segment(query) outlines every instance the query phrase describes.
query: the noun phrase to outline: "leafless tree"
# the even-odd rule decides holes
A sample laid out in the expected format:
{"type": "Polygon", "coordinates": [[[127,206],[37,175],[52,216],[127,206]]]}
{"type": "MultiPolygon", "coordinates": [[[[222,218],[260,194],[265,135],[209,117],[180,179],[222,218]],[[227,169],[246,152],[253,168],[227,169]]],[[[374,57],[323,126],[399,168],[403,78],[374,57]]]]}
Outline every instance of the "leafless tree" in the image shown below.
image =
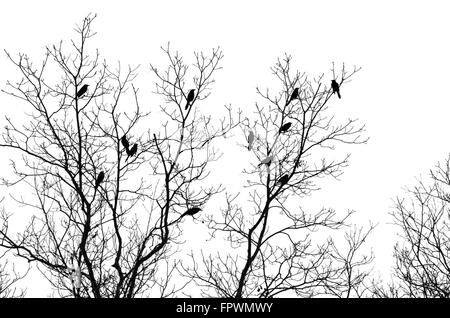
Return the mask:
{"type": "Polygon", "coordinates": [[[436,167],[430,171],[430,181],[419,180],[415,188],[409,189],[406,197],[398,197],[395,202],[395,208],[392,214],[396,223],[401,229],[400,235],[401,239],[395,246],[394,255],[396,261],[395,272],[397,289],[399,290],[398,296],[427,298],[432,297],[450,297],[450,224],[449,220],[450,214],[450,155],[443,163],[438,163],[436,167]]]}
{"type": "MultiPolygon", "coordinates": [[[[10,261],[6,258],[7,256],[6,250],[0,253],[0,298],[21,298],[25,296],[25,289],[19,289],[16,287],[18,282],[24,278],[28,272],[28,270],[21,274],[17,271],[15,265],[10,263],[10,261]]],[[[0,213],[6,213],[3,209],[0,213]]],[[[4,200],[2,199],[0,203],[4,200]]]]}
{"type": "Polygon", "coordinates": [[[131,67],[123,68],[120,63],[114,68],[101,60],[98,51],[89,50],[91,39],[96,34],[92,30],[93,15],[88,15],[76,29],[77,39],[71,41],[69,49],[63,42],[46,48],[44,60],[36,67],[27,55],[21,53],[16,57],[7,52],[7,56],[20,72],[22,79],[8,82],[5,92],[29,107],[24,122],[19,124],[8,117],[0,146],[14,151],[20,157],[11,160],[11,166],[16,178],[4,178],[3,183],[11,188],[14,200],[34,213],[26,228],[15,234],[7,230],[10,218],[4,213],[0,233],[0,245],[15,252],[17,256],[36,264],[61,297],[103,297],[172,296],[185,285],[171,281],[177,262],[170,258],[177,250],[181,222],[190,208],[201,207],[212,196],[221,191],[221,187],[205,188],[200,184],[208,175],[208,163],[220,157],[213,147],[214,140],[223,136],[240,122],[232,119],[231,112],[215,126],[211,117],[198,115],[197,105],[203,103],[208,96],[222,57],[221,50],[214,50],[210,55],[196,52],[194,65],[185,65],[180,55],[165,49],[169,62],[168,69],[161,73],[154,66],[150,67],[157,76],[157,93],[165,98],[161,111],[167,120],[161,125],[151,126],[149,113],[141,107],[135,81],[138,69],[131,67]],[[187,92],[184,85],[196,90],[194,98],[185,111],[187,92]],[[90,84],[89,89],[83,93],[84,84],[90,84]],[[30,194],[26,195],[23,189],[30,189],[30,194]],[[125,135],[129,146],[121,139],[125,135]]]}
{"type": "MultiPolygon", "coordinates": [[[[6,261],[0,264],[0,298],[24,298],[26,291],[23,289],[18,289],[16,286],[18,281],[22,280],[26,274],[22,274],[18,273],[13,265],[9,266],[10,262],[6,261]]],[[[2,259],[4,255],[0,255],[0,259],[2,259]]]]}
{"type": "Polygon", "coordinates": [[[301,205],[301,199],[319,189],[318,179],[327,176],[338,178],[348,163],[349,154],[337,159],[332,157],[337,144],[364,144],[367,139],[363,137],[364,126],[358,126],[355,119],[341,120],[333,115],[332,108],[341,113],[345,112],[344,104],[332,105],[337,98],[330,84],[332,79],[336,80],[345,101],[345,92],[341,90],[359,68],[348,71],[344,65],[339,71],[333,66],[330,76],[323,74],[313,79],[300,72],[292,70],[292,57],[287,55],[274,65],[272,72],[279,84],[275,94],[257,87],[257,93],[262,102],[257,102],[255,116],[240,125],[244,136],[242,148],[250,150],[253,157],[250,167],[243,172],[248,176],[246,188],[249,196],[247,203],[238,203],[239,195],[227,194],[221,218],[209,215],[208,224],[213,237],[224,237],[232,247],[231,251],[208,254],[202,253],[202,258],[192,253],[192,264],[184,265],[181,270],[184,275],[193,279],[206,296],[235,297],[267,297],[295,295],[309,297],[317,295],[330,294],[341,297],[360,296],[364,293],[362,284],[368,276],[361,270],[371,263],[372,255],[360,255],[361,247],[372,228],[368,230],[357,229],[349,232],[344,238],[349,248],[344,251],[337,243],[335,230],[341,230],[347,223],[352,210],[339,217],[333,209],[323,208],[318,211],[305,211],[301,205]],[[328,237],[333,232],[334,238],[328,237]]]}

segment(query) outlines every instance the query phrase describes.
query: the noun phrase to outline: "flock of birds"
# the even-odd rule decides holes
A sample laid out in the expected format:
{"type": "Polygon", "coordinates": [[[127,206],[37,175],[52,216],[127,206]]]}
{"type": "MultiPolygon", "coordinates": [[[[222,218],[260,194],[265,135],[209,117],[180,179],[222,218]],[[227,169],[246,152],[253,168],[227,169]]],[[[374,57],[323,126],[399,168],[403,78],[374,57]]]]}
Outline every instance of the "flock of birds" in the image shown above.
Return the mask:
{"type": "MultiPolygon", "coordinates": [[[[341,99],[340,86],[334,78],[331,82],[331,87],[334,95],[336,93],[339,99],[341,99]]],[[[299,87],[295,87],[285,105],[287,106],[294,100],[299,98],[299,87]]],[[[252,150],[253,144],[255,140],[255,135],[253,131],[250,131],[247,138],[248,145],[247,148],[249,151],[252,150]]],[[[258,165],[258,167],[264,165],[268,166],[272,163],[273,157],[270,153],[271,152],[269,149],[269,153],[258,165]]],[[[285,133],[291,128],[292,124],[291,122],[286,122],[279,128],[278,133],[279,134],[285,133]]],[[[282,186],[289,181],[289,174],[286,174],[279,178],[277,182],[282,186]]]]}
{"type": "MultiPolygon", "coordinates": [[[[130,144],[128,140],[126,135],[124,135],[119,139],[127,155],[126,160],[136,155],[138,149],[138,145],[136,142],[130,149],[130,144]]],[[[188,110],[189,106],[191,106],[193,101],[195,98],[195,90],[191,89],[188,93],[186,100],[185,110],[188,110]]],[[[98,188],[105,179],[105,171],[100,171],[96,178],[94,188],[96,192],[98,188]]],[[[191,207],[181,216],[183,217],[188,215],[194,217],[194,215],[201,211],[201,208],[197,207],[191,207]]],[[[85,95],[87,91],[89,86],[88,84],[85,84],[77,91],[76,96],[77,98],[81,98],[85,95]]]]}
{"type": "MultiPolygon", "coordinates": [[[[130,144],[125,134],[121,137],[120,141],[127,155],[127,159],[136,155],[138,149],[138,145],[136,142],[130,149],[130,144]]],[[[190,89],[186,98],[186,103],[185,110],[188,110],[195,98],[195,89],[190,89]]],[[[295,87],[290,97],[285,104],[287,106],[294,100],[299,98],[299,87],[295,87]]],[[[105,172],[101,171],[97,176],[95,182],[95,191],[96,191],[105,178],[105,172]]],[[[333,79],[331,82],[331,86],[333,93],[336,93],[339,98],[341,98],[340,89],[340,85],[333,79]]],[[[248,151],[252,150],[252,147],[255,140],[255,134],[250,130],[247,140],[248,144],[248,151]]],[[[83,97],[87,92],[89,85],[85,83],[78,91],[76,94],[77,98],[83,97]]],[[[202,210],[198,207],[190,207],[182,216],[188,215],[193,216],[202,210]]],[[[278,132],[279,134],[286,133],[291,128],[292,124],[291,122],[287,122],[280,127],[278,132]]],[[[262,160],[258,166],[258,167],[263,165],[270,166],[274,156],[270,154],[262,160]]],[[[282,185],[286,184],[290,177],[288,173],[279,178],[280,179],[276,182],[282,185]]]]}
{"type": "MultiPolygon", "coordinates": [[[[74,256],[71,256],[72,266],[68,268],[71,270],[71,280],[74,287],[79,291],[81,286],[81,272],[79,264],[74,264],[73,260],[74,256]]],[[[136,155],[138,149],[138,145],[136,142],[130,149],[130,144],[125,134],[119,139],[127,155],[126,160],[136,155]]],[[[190,207],[180,217],[180,219],[186,216],[192,216],[192,218],[203,209],[199,207],[190,207]]],[[[195,90],[191,89],[187,94],[185,110],[188,110],[195,98],[195,90]]],[[[105,178],[105,171],[100,171],[95,180],[95,191],[96,191],[105,178]]],[[[294,100],[299,98],[299,88],[295,87],[290,97],[286,103],[286,107],[294,100]]],[[[339,84],[333,79],[331,83],[331,87],[333,91],[333,94],[336,93],[339,99],[341,98],[339,84]]],[[[247,140],[248,144],[248,151],[252,150],[252,147],[255,140],[255,134],[250,130],[247,140]]],[[[76,93],[76,98],[81,98],[87,92],[89,85],[85,83],[76,93]]],[[[291,128],[292,124],[291,122],[286,122],[279,128],[278,132],[279,134],[286,133],[291,128]]],[[[258,166],[265,165],[270,166],[274,156],[269,154],[267,157],[262,160],[258,166]]],[[[290,175],[286,174],[278,179],[277,183],[281,186],[285,185],[289,181],[290,175]]]]}

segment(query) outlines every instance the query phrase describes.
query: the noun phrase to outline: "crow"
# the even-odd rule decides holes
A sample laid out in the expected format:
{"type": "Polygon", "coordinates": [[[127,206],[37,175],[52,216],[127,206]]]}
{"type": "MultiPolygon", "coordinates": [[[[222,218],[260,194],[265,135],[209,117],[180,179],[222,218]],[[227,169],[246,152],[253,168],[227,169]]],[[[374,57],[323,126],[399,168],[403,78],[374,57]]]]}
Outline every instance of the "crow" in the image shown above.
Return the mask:
{"type": "Polygon", "coordinates": [[[295,99],[299,98],[299,89],[297,86],[293,91],[291,95],[289,100],[287,101],[286,106],[288,106],[290,102],[291,102],[295,99]]]}
{"type": "Polygon", "coordinates": [[[102,170],[98,175],[95,182],[95,189],[99,188],[98,187],[103,181],[105,177],[105,174],[102,170]]]}
{"type": "Polygon", "coordinates": [[[128,153],[129,149],[129,143],[126,137],[126,135],[125,135],[121,138],[121,142],[123,146],[126,150],[128,153]]]}
{"type": "Polygon", "coordinates": [[[83,96],[86,92],[88,88],[89,85],[88,84],[84,84],[78,91],[77,94],[77,98],[79,98],[83,96]]]}
{"type": "Polygon", "coordinates": [[[333,92],[333,93],[337,93],[339,99],[341,99],[339,84],[334,79],[331,81],[331,85],[333,92]]]}
{"type": "Polygon", "coordinates": [[[133,156],[137,153],[138,144],[134,144],[132,148],[127,151],[127,153],[128,157],[132,157],[133,156]]]}
{"type": "Polygon", "coordinates": [[[183,215],[184,216],[189,215],[193,217],[194,217],[194,215],[201,211],[201,208],[195,207],[191,207],[193,208],[189,208],[183,215]]]}
{"type": "Polygon", "coordinates": [[[283,175],[280,179],[279,177],[278,184],[279,182],[282,186],[283,185],[287,183],[289,179],[289,175],[287,174],[283,175]]]}
{"type": "Polygon", "coordinates": [[[188,94],[187,98],[187,102],[185,108],[185,110],[187,110],[190,104],[193,100],[195,96],[195,89],[191,89],[188,94]]]}
{"type": "Polygon", "coordinates": [[[253,132],[254,131],[250,131],[247,139],[248,143],[248,149],[249,151],[253,148],[252,147],[254,140],[255,136],[253,132]]]}
{"type": "Polygon", "coordinates": [[[279,132],[279,133],[283,133],[288,131],[292,124],[291,122],[288,122],[284,124],[280,127],[279,132]]]}

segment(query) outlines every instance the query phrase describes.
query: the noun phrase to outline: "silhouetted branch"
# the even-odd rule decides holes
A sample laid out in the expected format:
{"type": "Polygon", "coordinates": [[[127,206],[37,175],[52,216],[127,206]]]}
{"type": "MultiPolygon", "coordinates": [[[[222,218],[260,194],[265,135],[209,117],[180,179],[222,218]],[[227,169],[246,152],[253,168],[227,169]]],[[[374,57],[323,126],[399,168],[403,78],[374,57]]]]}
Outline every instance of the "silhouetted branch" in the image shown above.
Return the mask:
{"type": "Polygon", "coordinates": [[[186,95],[183,90],[188,68],[177,53],[174,57],[169,49],[165,50],[169,60],[169,70],[162,76],[153,68],[158,80],[157,93],[163,95],[166,103],[161,109],[167,120],[149,129],[149,113],[144,111],[139,102],[139,91],[133,83],[137,75],[137,68],[121,66],[111,67],[101,59],[98,50],[91,54],[88,48],[89,42],[95,34],[90,27],[96,16],[88,16],[76,30],[79,39],[72,41],[69,50],[62,43],[47,48],[43,62],[36,68],[25,54],[20,53],[16,58],[7,52],[8,57],[21,73],[22,79],[17,82],[8,82],[6,93],[28,105],[25,123],[16,123],[8,118],[0,146],[15,151],[21,159],[10,162],[15,179],[3,179],[3,184],[12,187],[18,184],[29,186],[30,195],[14,193],[13,198],[16,202],[35,211],[30,222],[15,236],[8,231],[9,215],[4,214],[2,220],[5,225],[0,232],[1,246],[15,251],[18,256],[36,264],[61,297],[133,297],[140,295],[172,296],[184,287],[184,283],[177,284],[171,279],[177,263],[168,259],[176,252],[180,230],[179,226],[187,210],[194,206],[202,206],[215,194],[221,191],[221,186],[205,187],[201,183],[209,175],[208,164],[219,157],[212,143],[240,124],[240,118],[235,119],[230,107],[227,116],[214,125],[211,117],[200,115],[196,106],[208,97],[222,54],[220,50],[213,50],[212,54],[195,53],[192,84],[197,92],[186,111],[181,104],[186,95]]]}
{"type": "MultiPolygon", "coordinates": [[[[358,285],[365,279],[365,274],[354,270],[371,262],[372,257],[368,256],[357,259],[353,256],[367,237],[359,231],[346,236],[350,255],[341,254],[332,238],[316,245],[313,233],[322,229],[324,236],[328,231],[340,229],[345,225],[352,210],[339,218],[333,209],[321,209],[317,212],[307,212],[297,205],[298,200],[318,189],[315,181],[326,176],[338,177],[348,162],[349,154],[340,159],[329,159],[335,146],[342,143],[351,144],[365,143],[367,139],[362,137],[364,126],[356,127],[356,120],[352,119],[339,123],[330,112],[333,89],[326,83],[324,74],[312,80],[303,73],[291,70],[291,56],[286,56],[278,60],[272,70],[280,85],[276,93],[257,88],[257,93],[262,101],[257,103],[254,119],[245,121],[241,126],[246,142],[242,147],[251,151],[253,158],[250,168],[243,171],[249,178],[247,184],[250,206],[239,205],[237,197],[227,194],[221,220],[209,215],[208,224],[214,238],[221,235],[233,246],[233,251],[203,257],[202,268],[196,263],[193,255],[193,266],[183,266],[182,273],[196,281],[205,296],[244,297],[270,297],[295,294],[307,297],[325,293],[338,294],[360,293],[358,285]],[[342,273],[357,275],[343,281],[342,273]]],[[[338,81],[343,86],[359,69],[355,68],[349,72],[343,65],[338,81]]]]}

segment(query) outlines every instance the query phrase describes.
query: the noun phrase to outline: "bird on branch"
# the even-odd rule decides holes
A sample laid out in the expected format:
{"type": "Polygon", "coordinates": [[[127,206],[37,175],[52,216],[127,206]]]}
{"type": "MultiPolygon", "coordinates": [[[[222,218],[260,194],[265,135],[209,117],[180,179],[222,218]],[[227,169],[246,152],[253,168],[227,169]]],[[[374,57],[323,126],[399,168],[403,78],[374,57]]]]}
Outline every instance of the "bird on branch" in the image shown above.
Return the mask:
{"type": "Polygon", "coordinates": [[[126,137],[126,135],[125,135],[121,138],[121,142],[123,146],[128,153],[129,150],[129,143],[126,137]]]}
{"type": "Polygon", "coordinates": [[[88,84],[84,84],[78,91],[76,95],[77,95],[77,98],[79,98],[83,96],[87,91],[89,85],[88,84]]]}
{"type": "Polygon", "coordinates": [[[133,156],[137,153],[138,146],[137,142],[136,144],[134,144],[132,148],[128,150],[127,151],[128,158],[127,159],[133,156]]]}
{"type": "Polygon", "coordinates": [[[290,175],[287,174],[283,175],[283,176],[279,178],[278,183],[282,185],[286,184],[289,180],[289,176],[290,175]]]}
{"type": "Polygon", "coordinates": [[[186,102],[185,110],[187,110],[189,108],[190,104],[194,99],[195,95],[195,89],[191,89],[188,94],[187,99],[187,104],[186,102]]]}
{"type": "Polygon", "coordinates": [[[194,215],[201,211],[201,208],[197,207],[191,207],[193,208],[189,208],[182,216],[183,217],[189,215],[193,217],[194,219],[194,215]]]}
{"type": "Polygon", "coordinates": [[[289,100],[287,101],[286,106],[288,106],[294,99],[298,99],[299,97],[299,89],[297,86],[293,91],[291,95],[289,100]]]}
{"type": "Polygon", "coordinates": [[[280,127],[279,132],[280,134],[288,131],[292,124],[291,122],[288,122],[284,124],[280,127]]]}
{"type": "Polygon", "coordinates": [[[98,175],[95,182],[95,189],[97,189],[99,185],[103,182],[105,177],[105,174],[102,170],[98,175]]]}
{"type": "Polygon", "coordinates": [[[333,79],[331,82],[331,88],[332,86],[333,93],[337,93],[339,99],[341,99],[340,88],[339,84],[333,79]]]}

